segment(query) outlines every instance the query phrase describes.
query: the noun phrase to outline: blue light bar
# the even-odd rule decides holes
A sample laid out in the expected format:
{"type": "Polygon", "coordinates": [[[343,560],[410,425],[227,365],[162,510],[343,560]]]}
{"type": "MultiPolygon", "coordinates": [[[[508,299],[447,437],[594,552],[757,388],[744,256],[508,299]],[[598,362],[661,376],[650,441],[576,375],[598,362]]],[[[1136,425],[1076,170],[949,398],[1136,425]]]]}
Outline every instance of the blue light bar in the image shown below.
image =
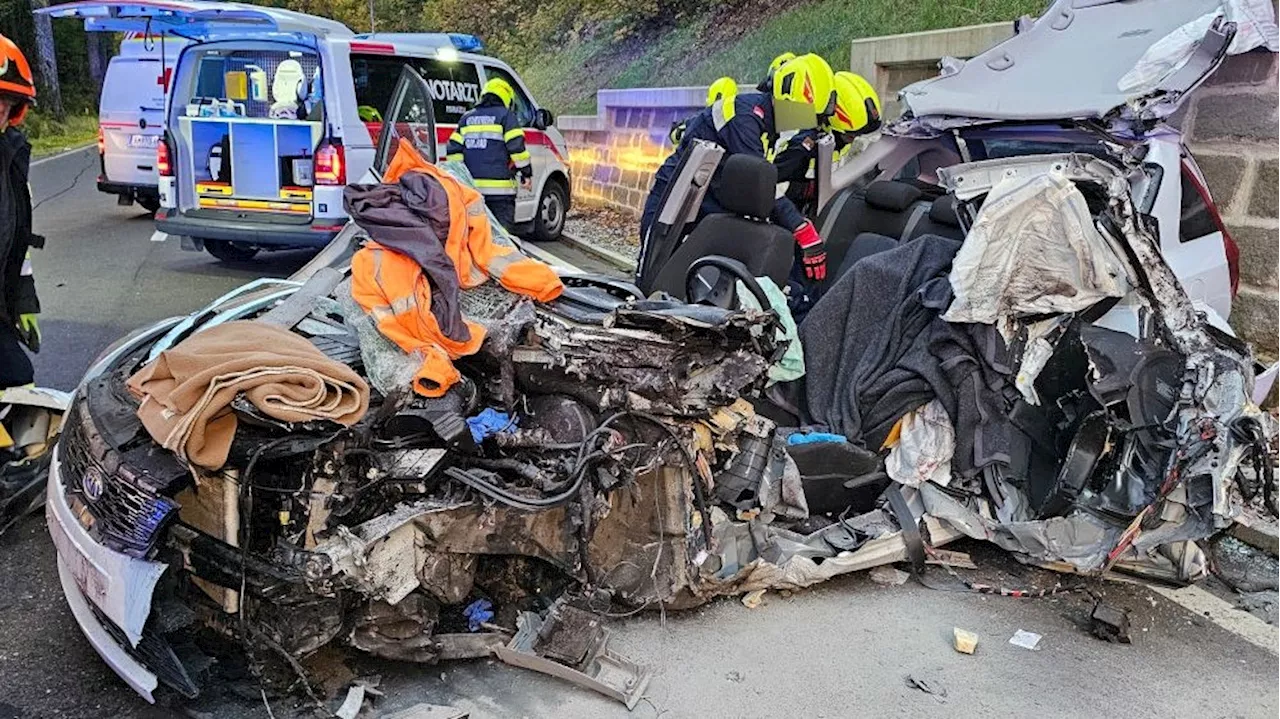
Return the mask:
{"type": "Polygon", "coordinates": [[[460,33],[446,33],[455,48],[462,52],[484,53],[484,46],[481,40],[475,35],[460,33]]]}

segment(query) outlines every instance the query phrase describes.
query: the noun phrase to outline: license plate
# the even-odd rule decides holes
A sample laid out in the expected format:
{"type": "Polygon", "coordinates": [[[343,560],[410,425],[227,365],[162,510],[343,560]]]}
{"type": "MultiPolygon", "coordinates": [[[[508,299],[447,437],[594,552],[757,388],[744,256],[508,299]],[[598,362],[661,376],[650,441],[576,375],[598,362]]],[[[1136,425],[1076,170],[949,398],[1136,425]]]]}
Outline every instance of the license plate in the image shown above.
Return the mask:
{"type": "Polygon", "coordinates": [[[82,554],[70,539],[50,503],[46,508],[47,523],[54,544],[60,557],[83,595],[95,604],[101,606],[106,597],[106,582],[101,573],[86,556],[82,554]]]}
{"type": "Polygon", "coordinates": [[[159,135],[147,135],[135,134],[130,136],[129,145],[131,148],[154,149],[157,147],[159,135]]]}

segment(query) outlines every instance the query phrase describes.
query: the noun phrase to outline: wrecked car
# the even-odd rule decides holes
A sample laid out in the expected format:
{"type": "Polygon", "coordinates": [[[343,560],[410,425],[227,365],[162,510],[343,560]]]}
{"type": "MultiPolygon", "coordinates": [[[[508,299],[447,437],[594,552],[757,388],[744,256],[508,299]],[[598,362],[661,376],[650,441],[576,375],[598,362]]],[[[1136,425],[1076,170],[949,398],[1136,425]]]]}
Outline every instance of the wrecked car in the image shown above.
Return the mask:
{"type": "MultiPolygon", "coordinates": [[[[1174,258],[1168,235],[1188,173],[1158,120],[1220,61],[1237,30],[1205,2],[1174,2],[1153,20],[1147,3],[1057,3],[1012,39],[963,66],[1036,69],[1029,47],[1076,41],[1106,23],[1111,34],[1152,44],[1209,12],[1207,38],[1177,71],[1185,85],[1122,93],[1122,106],[1080,103],[1002,117],[1014,103],[961,101],[977,91],[963,67],[925,84],[938,106],[917,86],[903,94],[909,112],[845,174],[855,178],[826,202],[824,235],[847,256],[797,328],[779,294],[790,268],[791,242],[758,218],[773,196],[768,165],[727,158],[745,189],[726,215],[684,237],[661,229],[642,257],[642,285],[559,271],[556,291],[536,300],[495,281],[463,282],[457,310],[484,342],[453,358],[447,383],[387,325],[426,299],[367,302],[358,286],[393,266],[360,269],[382,243],[372,223],[352,224],[293,278],[252,282],[194,314],[137,331],[106,350],[78,387],[52,460],[46,511],[67,603],[91,644],[127,683],[149,700],[160,687],[190,698],[230,655],[297,666],[297,659],[338,642],[381,657],[425,663],[486,656],[568,679],[634,707],[650,675],[609,648],[602,611],[691,607],[730,593],[806,587],[841,574],[909,560],[918,572],[930,550],[964,536],[992,542],[1029,562],[1086,575],[1120,570],[1172,582],[1193,582],[1207,571],[1198,541],[1228,526],[1247,503],[1275,503],[1270,418],[1261,411],[1251,352],[1224,323],[1230,297],[1187,273],[1212,272],[1229,289],[1227,241],[1217,226],[1187,243],[1214,262],[1174,258]],[[290,339],[227,356],[296,353],[334,402],[250,391],[223,394],[222,375],[206,381],[225,407],[199,432],[158,407],[184,359],[209,360],[217,342],[269,326],[290,339]]],[[[390,106],[375,165],[386,189],[402,151],[436,157],[430,95],[422,79],[406,69],[390,106]]],[[[690,154],[659,214],[659,228],[683,228],[719,154],[705,146],[690,154]]],[[[502,247],[503,267],[524,261],[518,244],[490,222],[480,232],[502,247]]],[[[469,182],[464,166],[446,162],[423,172],[444,188],[469,182]]],[[[1147,51],[1129,46],[1108,72],[1123,76],[1147,51]]],[[[478,215],[458,210],[439,232],[462,232],[478,215]]]]}

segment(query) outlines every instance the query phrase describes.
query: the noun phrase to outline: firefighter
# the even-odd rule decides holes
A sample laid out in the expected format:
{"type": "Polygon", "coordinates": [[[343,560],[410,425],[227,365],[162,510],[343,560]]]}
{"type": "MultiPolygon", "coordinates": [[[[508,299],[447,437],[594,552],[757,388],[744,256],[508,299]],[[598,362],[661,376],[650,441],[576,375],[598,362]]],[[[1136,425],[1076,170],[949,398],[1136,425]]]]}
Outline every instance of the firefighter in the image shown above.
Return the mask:
{"type": "MultiPolygon", "coordinates": [[[[641,219],[641,238],[645,237],[657,215],[662,198],[682,158],[695,140],[710,141],[725,149],[727,155],[742,153],[764,158],[768,156],[780,132],[817,128],[833,110],[833,74],[826,62],[816,55],[806,55],[785,62],[775,74],[770,92],[745,93],[722,99],[690,118],[680,143],[655,174],[641,219]]],[[[825,244],[814,227],[787,197],[780,197],[775,202],[770,219],[793,234],[797,244],[804,276],[811,281],[822,280],[826,274],[825,244]]],[[[714,191],[705,195],[698,218],[723,211],[714,196],[714,191]]],[[[720,186],[722,170],[718,167],[712,181],[712,188],[720,186]]]]}
{"type": "Polygon", "coordinates": [[[771,83],[776,72],[786,63],[797,58],[796,54],[791,52],[784,52],[775,57],[771,62],[766,76],[757,86],[757,90],[761,92],[770,92],[772,88],[771,83]]]}
{"type": "Polygon", "coordinates": [[[40,334],[37,316],[40,311],[28,248],[42,245],[44,240],[32,232],[32,206],[28,179],[31,147],[24,134],[18,130],[36,95],[32,72],[24,55],[12,41],[0,34],[0,388],[29,385],[34,383],[33,364],[20,345],[25,345],[34,352],[39,352],[40,334]]]}
{"type": "Polygon", "coordinates": [[[487,207],[509,232],[514,232],[514,218],[518,176],[520,187],[531,188],[532,172],[530,154],[526,147],[524,131],[511,107],[516,92],[506,80],[494,78],[484,84],[478,104],[459,119],[458,129],[451,134],[446,147],[447,159],[463,161],[474,179],[476,188],[484,197],[487,207]]]}
{"type": "MultiPolygon", "coordinates": [[[[736,81],[726,76],[717,79],[709,86],[705,105],[709,107],[719,100],[736,96],[738,89],[736,81]]],[[[688,120],[688,118],[672,123],[668,137],[674,147],[679,144],[685,130],[688,120]]]]}
{"type": "Polygon", "coordinates": [[[817,209],[811,206],[816,197],[815,180],[817,144],[823,132],[829,132],[835,140],[835,155],[832,160],[837,160],[848,152],[855,137],[876,131],[880,126],[880,100],[871,85],[859,75],[847,71],[835,72],[836,105],[825,128],[800,131],[779,141],[773,161],[778,170],[778,182],[787,184],[786,195],[808,214],[817,209]]]}

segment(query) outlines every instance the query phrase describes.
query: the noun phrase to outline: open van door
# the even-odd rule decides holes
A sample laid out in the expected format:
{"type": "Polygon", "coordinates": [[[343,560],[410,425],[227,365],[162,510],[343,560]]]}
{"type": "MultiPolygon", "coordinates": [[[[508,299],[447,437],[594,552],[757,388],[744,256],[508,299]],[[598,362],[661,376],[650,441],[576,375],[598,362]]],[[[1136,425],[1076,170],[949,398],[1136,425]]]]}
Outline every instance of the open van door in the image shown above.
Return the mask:
{"type": "Polygon", "coordinates": [[[332,36],[352,36],[351,32],[345,25],[328,19],[282,9],[231,2],[212,2],[205,0],[132,0],[128,2],[106,2],[91,0],[73,2],[45,7],[34,12],[56,18],[83,19],[86,31],[115,32],[147,32],[157,35],[168,32],[193,40],[211,39],[223,33],[243,33],[250,30],[271,33],[287,33],[325,37],[332,36]]]}

